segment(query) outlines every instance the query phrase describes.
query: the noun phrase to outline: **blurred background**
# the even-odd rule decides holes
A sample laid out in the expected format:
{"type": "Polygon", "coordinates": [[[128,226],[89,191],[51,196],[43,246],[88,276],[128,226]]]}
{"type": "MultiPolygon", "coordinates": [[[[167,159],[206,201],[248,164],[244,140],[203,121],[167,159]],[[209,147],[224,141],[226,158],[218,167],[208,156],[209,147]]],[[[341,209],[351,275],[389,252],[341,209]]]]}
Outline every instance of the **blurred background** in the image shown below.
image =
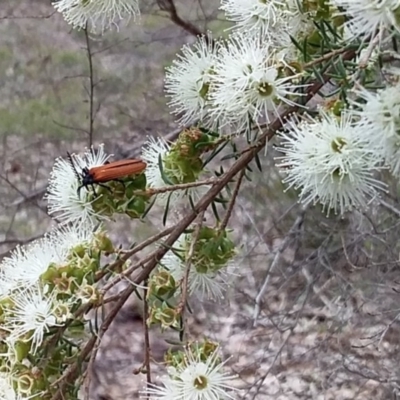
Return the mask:
{"type": "MultiPolygon", "coordinates": [[[[233,229],[240,251],[225,299],[218,303],[193,301],[188,327],[191,337],[201,339],[204,335],[219,342],[229,370],[237,375],[237,386],[243,389],[238,399],[397,399],[400,382],[399,363],[400,328],[399,225],[400,208],[396,181],[385,198],[372,204],[368,212],[354,212],[342,218],[326,217],[318,206],[304,208],[297,203],[296,193],[284,191],[279,172],[274,165],[274,150],[272,145],[262,157],[263,172],[254,166],[250,181],[244,184],[229,226],[233,229]]],[[[86,35],[81,31],[72,30],[47,0],[0,0],[0,253],[3,258],[17,245],[28,243],[54,226],[54,221],[48,216],[44,194],[54,159],[68,152],[82,152],[89,143],[90,109],[90,74],[89,53],[93,63],[94,99],[93,144],[105,143],[106,151],[115,155],[115,159],[137,156],[148,135],[172,138],[180,131],[169,113],[163,88],[165,67],[169,65],[183,44],[194,42],[196,34],[211,30],[217,37],[229,27],[216,0],[165,0],[140,2],[142,16],[138,24],[132,21],[102,36],[86,35]]],[[[132,373],[143,361],[143,334],[140,303],[133,297],[120,313],[105,338],[93,370],[91,395],[93,399],[136,399],[144,378],[132,373]]],[[[126,246],[162,229],[162,210],[154,210],[146,222],[119,220],[109,227],[116,242],[126,246]]],[[[152,347],[155,360],[161,361],[169,339],[179,340],[177,333],[152,331],[152,347]]]]}

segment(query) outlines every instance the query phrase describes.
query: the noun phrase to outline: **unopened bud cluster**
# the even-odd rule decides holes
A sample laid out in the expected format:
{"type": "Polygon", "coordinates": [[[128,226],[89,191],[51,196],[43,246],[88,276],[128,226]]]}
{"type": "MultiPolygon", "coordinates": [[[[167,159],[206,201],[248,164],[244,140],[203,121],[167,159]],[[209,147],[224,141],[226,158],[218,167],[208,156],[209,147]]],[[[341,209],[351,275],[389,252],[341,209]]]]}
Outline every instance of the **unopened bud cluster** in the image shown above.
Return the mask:
{"type": "Polygon", "coordinates": [[[203,161],[201,160],[201,156],[211,144],[211,137],[197,128],[184,129],[179,136],[176,142],[172,144],[170,150],[163,158],[162,162],[165,176],[164,180],[171,184],[178,184],[194,182],[196,181],[203,170],[203,161]]]}

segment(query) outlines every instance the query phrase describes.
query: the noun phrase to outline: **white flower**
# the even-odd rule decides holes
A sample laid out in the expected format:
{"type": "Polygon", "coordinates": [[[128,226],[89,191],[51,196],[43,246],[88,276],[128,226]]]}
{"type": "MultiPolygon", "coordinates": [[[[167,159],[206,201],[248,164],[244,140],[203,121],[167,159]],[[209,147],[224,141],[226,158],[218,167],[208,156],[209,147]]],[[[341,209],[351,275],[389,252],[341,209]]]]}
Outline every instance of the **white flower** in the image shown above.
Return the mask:
{"type": "Polygon", "coordinates": [[[275,26],[280,26],[286,12],[286,1],[278,0],[267,0],[263,1],[257,0],[222,0],[220,9],[225,11],[227,19],[236,23],[235,28],[243,33],[258,34],[262,35],[263,37],[274,34],[273,30],[275,26]]]}
{"type": "Polygon", "coordinates": [[[331,0],[332,6],[339,7],[345,11],[339,11],[338,14],[347,16],[350,19],[345,23],[345,27],[348,29],[347,34],[353,38],[362,36],[361,37],[365,38],[377,32],[375,31],[384,29],[388,30],[393,27],[398,31],[400,31],[400,27],[398,17],[399,9],[400,5],[399,0],[331,0]]]}
{"type": "Polygon", "coordinates": [[[172,113],[179,116],[179,123],[184,126],[191,124],[198,120],[202,122],[204,126],[211,126],[217,122],[209,120],[210,100],[210,93],[212,89],[215,64],[220,44],[209,35],[199,37],[193,46],[185,45],[182,49],[182,55],[178,55],[178,58],[174,60],[172,66],[167,68],[165,80],[165,87],[167,94],[171,99],[168,104],[172,109],[172,113]]]}
{"type": "Polygon", "coordinates": [[[59,0],[52,3],[56,10],[62,14],[67,23],[71,24],[75,28],[81,29],[86,27],[87,22],[92,32],[98,31],[103,32],[114,24],[116,27],[118,22],[125,18],[136,18],[140,13],[138,0],[59,0]]]}
{"type": "Polygon", "coordinates": [[[291,105],[297,104],[289,98],[300,85],[290,84],[290,78],[279,76],[279,66],[275,56],[275,52],[268,42],[258,37],[241,37],[236,35],[231,38],[226,47],[221,49],[215,69],[215,87],[211,94],[215,115],[219,120],[222,116],[239,130],[247,129],[251,123],[269,122],[271,114],[278,115],[278,106],[281,102],[291,105]]]}
{"type": "MultiPolygon", "coordinates": [[[[228,285],[228,277],[233,274],[230,272],[231,266],[230,264],[219,270],[217,272],[209,270],[206,271],[199,268],[193,263],[190,267],[188,281],[188,293],[192,294],[196,293],[200,299],[221,299],[224,297],[224,293],[228,285]]],[[[170,250],[163,258],[162,263],[168,270],[175,280],[177,282],[181,281],[185,276],[187,268],[187,264],[185,258],[187,254],[188,246],[190,246],[191,235],[181,235],[174,245],[175,252],[170,250]]]]}
{"type": "Polygon", "coordinates": [[[365,104],[355,101],[353,103],[362,108],[353,112],[361,117],[360,118],[367,122],[366,129],[364,135],[368,135],[372,144],[381,149],[381,156],[389,167],[395,176],[400,176],[400,138],[399,134],[400,130],[400,83],[374,93],[362,88],[356,91],[357,95],[366,102],[365,104]]]}
{"type": "Polygon", "coordinates": [[[54,216],[62,223],[79,222],[85,224],[90,223],[94,223],[100,216],[94,211],[89,198],[89,191],[91,187],[82,187],[82,175],[85,168],[89,169],[93,167],[102,165],[107,161],[110,156],[105,154],[103,145],[100,145],[96,153],[92,146],[91,150],[87,150],[83,157],[77,155],[73,155],[72,160],[57,159],[50,175],[49,184],[46,196],[48,203],[49,214],[54,216]]]}
{"type": "Polygon", "coordinates": [[[35,241],[28,245],[14,249],[9,257],[5,258],[0,265],[2,273],[0,277],[1,286],[3,291],[2,295],[7,295],[13,289],[32,286],[38,283],[42,274],[46,272],[51,264],[62,265],[66,262],[67,257],[71,249],[80,244],[85,244],[92,241],[94,236],[93,226],[81,225],[72,225],[53,230],[41,239],[35,241]]]}
{"type": "Polygon", "coordinates": [[[49,267],[51,263],[61,263],[65,255],[60,250],[59,246],[52,240],[46,237],[23,247],[17,247],[8,258],[4,259],[2,265],[5,274],[13,284],[10,288],[10,290],[18,287],[22,287],[34,285],[37,283],[41,276],[49,267]]]}
{"type": "Polygon", "coordinates": [[[300,189],[299,199],[305,203],[315,203],[320,202],[329,213],[330,209],[342,213],[354,207],[365,207],[370,199],[374,198],[380,190],[384,190],[386,185],[373,178],[374,173],[378,168],[377,164],[380,160],[378,151],[371,144],[365,133],[365,125],[352,124],[350,116],[343,116],[341,120],[332,115],[321,113],[321,119],[310,118],[300,123],[294,119],[290,121],[285,132],[281,133],[282,145],[278,150],[284,154],[279,165],[288,176],[283,181],[289,184],[289,188],[300,189]]]}
{"type": "MultiPolygon", "coordinates": [[[[142,158],[147,164],[146,170],[145,172],[148,185],[151,188],[161,188],[171,186],[171,184],[164,181],[163,174],[168,179],[169,174],[173,174],[176,178],[175,171],[169,171],[162,159],[168,155],[170,147],[163,138],[154,139],[153,137],[149,137],[147,142],[142,146],[142,158]],[[161,172],[160,163],[163,172],[161,172]]],[[[208,187],[207,185],[200,187],[195,187],[184,190],[175,190],[157,194],[157,203],[161,205],[169,204],[172,206],[179,204],[182,199],[187,196],[191,196],[195,201],[203,194],[208,187]]]]}
{"type": "Polygon", "coordinates": [[[31,350],[34,354],[43,341],[44,336],[52,326],[62,326],[58,323],[57,314],[58,304],[54,295],[44,296],[39,288],[32,288],[22,289],[15,292],[10,296],[10,301],[12,305],[10,309],[5,309],[5,315],[3,329],[9,332],[11,341],[26,340],[32,341],[31,350]]]}
{"type": "Polygon", "coordinates": [[[69,252],[73,248],[79,245],[88,244],[92,242],[97,231],[94,231],[93,226],[88,224],[73,224],[75,225],[62,226],[52,231],[47,236],[57,242],[59,247],[63,250],[69,252]]]}
{"type": "Polygon", "coordinates": [[[228,383],[235,377],[223,372],[224,363],[219,362],[217,351],[210,355],[206,361],[202,361],[199,356],[194,355],[192,351],[186,351],[184,362],[177,369],[173,368],[169,369],[169,377],[163,380],[164,387],[159,387],[155,386],[147,392],[152,395],[150,398],[156,400],[216,400],[235,399],[235,397],[229,392],[237,390],[228,383]]]}

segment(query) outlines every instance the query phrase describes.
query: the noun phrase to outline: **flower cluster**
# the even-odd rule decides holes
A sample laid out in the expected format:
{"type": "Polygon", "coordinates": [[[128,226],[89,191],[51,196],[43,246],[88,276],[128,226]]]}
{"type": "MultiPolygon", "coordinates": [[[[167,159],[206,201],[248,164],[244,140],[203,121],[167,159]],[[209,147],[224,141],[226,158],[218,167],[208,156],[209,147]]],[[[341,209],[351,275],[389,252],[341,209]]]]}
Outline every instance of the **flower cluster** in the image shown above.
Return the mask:
{"type": "MultiPolygon", "coordinates": [[[[233,33],[227,40],[214,40],[210,35],[200,38],[192,47],[186,46],[166,73],[166,91],[171,100],[172,112],[180,117],[179,122],[185,124],[197,121],[200,125],[219,131],[226,129],[228,133],[246,133],[248,139],[253,139],[259,128],[270,123],[272,118],[279,117],[284,107],[298,106],[305,84],[300,84],[299,78],[305,76],[300,64],[311,59],[319,50],[344,40],[366,39],[378,34],[377,48],[359,48],[363,55],[374,54],[374,58],[369,57],[368,73],[370,77],[374,72],[372,64],[383,40],[399,32],[398,16],[399,4],[397,0],[368,1],[364,0],[294,1],[221,0],[221,8],[234,24],[231,29],[233,33]]],[[[320,203],[327,212],[343,213],[348,210],[365,207],[381,192],[386,190],[386,185],[379,181],[379,170],[388,165],[394,176],[400,176],[398,126],[399,103],[396,86],[374,92],[361,89],[355,92],[355,108],[341,113],[321,112],[319,116],[300,119],[292,119],[281,134],[282,142],[278,150],[284,154],[279,162],[286,175],[284,180],[289,188],[300,189],[299,199],[306,203],[320,203]]]]}
{"type": "Polygon", "coordinates": [[[2,330],[7,333],[0,342],[0,364],[2,372],[2,391],[6,387],[16,388],[19,396],[30,397],[40,394],[43,389],[50,387],[50,383],[59,378],[78,352],[80,344],[86,339],[85,327],[82,314],[76,317],[74,313],[82,304],[99,302],[99,294],[95,286],[95,274],[100,266],[101,252],[113,250],[111,244],[101,231],[93,231],[91,227],[86,227],[75,225],[54,230],[38,240],[24,247],[18,247],[0,264],[0,303],[2,330]],[[68,344],[53,342],[51,354],[46,351],[46,338],[52,335],[57,327],[64,327],[63,338],[69,338],[68,344]]]}
{"type": "Polygon", "coordinates": [[[206,341],[201,344],[196,344],[188,347],[185,352],[181,352],[169,353],[166,358],[166,362],[168,366],[168,376],[162,379],[162,386],[153,385],[145,391],[146,398],[150,400],[174,400],[178,399],[207,400],[216,399],[221,400],[236,399],[233,395],[237,390],[229,383],[235,377],[223,371],[225,362],[221,362],[218,353],[218,348],[216,344],[211,342],[206,341]]]}
{"type": "MultiPolygon", "coordinates": [[[[314,22],[320,18],[324,7],[321,3],[316,6],[315,2],[291,0],[270,0],[266,1],[250,0],[222,0],[220,9],[224,10],[227,18],[235,23],[231,29],[240,36],[257,37],[261,38],[264,45],[266,39],[286,59],[292,61],[300,55],[290,38],[295,38],[298,42],[302,42],[306,39],[316,35],[317,31],[314,22]]],[[[329,9],[325,7],[324,11],[329,14],[329,9]]]]}
{"type": "Polygon", "coordinates": [[[379,168],[379,155],[376,147],[372,146],[370,137],[366,135],[365,126],[362,122],[354,123],[350,114],[338,117],[333,114],[322,112],[319,118],[308,118],[300,122],[296,119],[292,119],[288,124],[285,131],[281,133],[282,145],[277,149],[285,155],[279,158],[280,166],[287,176],[284,180],[289,186],[300,190],[300,199],[306,203],[321,203],[328,213],[332,210],[342,213],[355,207],[365,207],[380,191],[385,189],[385,185],[374,178],[374,174],[379,168]]]}
{"type": "Polygon", "coordinates": [[[167,95],[171,100],[169,104],[172,109],[172,112],[180,117],[178,121],[184,126],[191,124],[197,120],[208,121],[208,124],[212,126],[214,122],[210,114],[212,104],[209,98],[209,94],[213,80],[214,71],[218,53],[220,46],[219,42],[214,42],[210,34],[200,38],[193,46],[185,45],[182,49],[182,53],[166,71],[165,84],[167,95]]]}
{"type": "Polygon", "coordinates": [[[253,125],[257,125],[270,120],[271,115],[276,115],[280,104],[296,104],[292,98],[301,86],[291,84],[292,73],[287,76],[271,43],[258,36],[247,36],[243,37],[235,35],[225,42],[212,41],[210,36],[200,37],[191,50],[187,45],[183,49],[183,53],[166,72],[166,93],[171,98],[170,105],[174,113],[180,116],[179,121],[184,124],[200,121],[203,126],[211,129],[224,128],[231,132],[250,131],[253,125]]]}
{"type": "Polygon", "coordinates": [[[300,65],[305,59],[305,50],[310,54],[314,54],[323,42],[330,41],[343,34],[343,26],[340,18],[334,18],[335,9],[325,2],[321,4],[309,1],[300,2],[295,0],[286,1],[276,0],[261,1],[255,0],[222,0],[221,9],[225,11],[227,18],[236,24],[232,27],[233,34],[225,40],[213,39],[210,34],[199,38],[193,46],[184,45],[181,53],[166,72],[165,87],[172,113],[178,116],[178,121],[183,125],[196,122],[209,129],[225,129],[227,133],[248,133],[278,116],[282,106],[293,106],[300,102],[304,85],[299,83],[299,78],[303,76],[300,65]],[[318,29],[316,24],[325,24],[331,19],[330,29],[325,29],[323,36],[318,29]]]}
{"type": "Polygon", "coordinates": [[[400,114],[399,77],[396,70],[389,78],[387,87],[377,90],[369,90],[359,85],[350,95],[351,108],[338,113],[333,109],[329,112],[320,111],[320,115],[315,118],[292,119],[281,133],[282,143],[278,150],[285,155],[278,159],[286,176],[284,180],[289,186],[300,190],[300,199],[306,203],[321,203],[328,213],[332,210],[341,214],[353,208],[364,208],[376,197],[387,189],[387,185],[379,180],[379,170],[387,167],[395,178],[400,177],[400,141],[399,137],[400,125],[400,114]]]}

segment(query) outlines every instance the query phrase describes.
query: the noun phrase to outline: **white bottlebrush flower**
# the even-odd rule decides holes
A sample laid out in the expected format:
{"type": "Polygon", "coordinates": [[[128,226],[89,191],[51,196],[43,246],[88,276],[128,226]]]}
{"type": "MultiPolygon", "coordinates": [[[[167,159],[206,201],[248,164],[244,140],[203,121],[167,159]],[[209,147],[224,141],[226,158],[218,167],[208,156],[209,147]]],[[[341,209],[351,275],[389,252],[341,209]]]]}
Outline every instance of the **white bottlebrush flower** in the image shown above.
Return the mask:
{"type": "Polygon", "coordinates": [[[221,49],[215,69],[215,88],[211,93],[215,117],[226,119],[239,130],[247,129],[250,123],[270,122],[271,114],[278,115],[278,105],[284,103],[291,105],[296,104],[290,97],[300,85],[291,84],[290,80],[294,77],[281,77],[279,71],[280,66],[275,57],[276,53],[267,41],[258,37],[243,37],[236,35],[231,38],[226,47],[221,49]]]}
{"type": "MultiPolygon", "coordinates": [[[[161,188],[171,186],[171,183],[164,182],[163,174],[168,177],[169,173],[173,173],[175,171],[169,171],[163,162],[164,157],[166,157],[171,149],[164,139],[149,137],[147,142],[142,146],[142,158],[147,164],[145,173],[149,188],[161,188]],[[163,172],[161,172],[160,163],[163,172]]],[[[168,203],[173,206],[178,203],[186,196],[191,196],[196,201],[208,188],[208,186],[201,186],[187,189],[188,190],[175,190],[157,194],[157,203],[160,205],[164,205],[168,203]]]]}
{"type": "MultiPolygon", "coordinates": [[[[224,297],[224,293],[229,284],[228,280],[232,273],[230,273],[231,265],[229,264],[223,268],[217,271],[203,270],[192,263],[190,267],[188,281],[188,294],[197,294],[200,299],[208,299],[212,300],[217,299],[221,299],[224,297]]],[[[162,263],[164,267],[166,267],[177,283],[185,277],[187,268],[187,264],[184,259],[187,254],[188,246],[190,246],[190,240],[191,236],[181,235],[179,239],[175,242],[174,247],[175,251],[169,251],[163,258],[162,263]]]]}
{"type": "Polygon", "coordinates": [[[166,69],[165,84],[166,95],[172,99],[168,103],[172,110],[172,113],[179,116],[179,123],[184,126],[191,124],[198,120],[202,122],[204,126],[211,126],[216,122],[209,119],[210,103],[210,94],[213,84],[214,68],[218,52],[220,45],[218,41],[214,41],[210,35],[199,37],[193,46],[185,45],[182,49],[182,53],[174,60],[172,65],[166,69]]]}
{"type": "Polygon", "coordinates": [[[78,194],[78,188],[81,187],[81,176],[83,169],[102,165],[107,161],[110,156],[105,154],[103,145],[100,145],[97,151],[92,148],[85,153],[83,157],[76,155],[73,156],[74,167],[69,160],[61,158],[56,159],[53,169],[50,175],[49,184],[46,196],[48,203],[49,214],[55,217],[62,223],[80,222],[84,224],[95,222],[100,216],[93,209],[89,195],[89,190],[93,190],[90,186],[81,188],[78,194]]]}
{"type": "Polygon", "coordinates": [[[370,141],[366,134],[364,125],[352,124],[350,116],[346,115],[340,119],[330,114],[321,113],[321,119],[310,118],[299,123],[294,119],[289,122],[285,132],[281,133],[282,143],[278,151],[284,153],[279,165],[287,175],[284,182],[295,189],[300,189],[299,199],[305,203],[321,203],[328,212],[332,209],[341,213],[353,208],[365,207],[371,199],[375,197],[379,191],[385,189],[385,185],[374,178],[374,172],[379,168],[377,164],[380,160],[379,153],[375,147],[371,145],[370,141]]]}
{"type": "Polygon", "coordinates": [[[347,30],[347,34],[353,38],[357,37],[366,38],[380,30],[384,29],[388,30],[393,27],[398,31],[400,31],[400,26],[398,16],[398,12],[400,4],[398,0],[331,0],[331,5],[336,7],[344,11],[339,11],[338,14],[347,16],[349,18],[345,25],[347,30]]]}
{"type": "Polygon", "coordinates": [[[400,138],[399,134],[400,130],[400,84],[386,88],[374,93],[362,88],[356,91],[356,95],[364,101],[362,103],[355,101],[354,103],[359,108],[355,112],[361,119],[367,122],[365,134],[370,138],[372,145],[381,149],[381,156],[389,167],[395,176],[400,176],[400,138]]]}
{"type": "Polygon", "coordinates": [[[40,278],[40,277],[49,267],[53,263],[62,263],[64,258],[65,254],[54,240],[46,236],[45,238],[35,241],[28,245],[23,247],[18,247],[12,252],[10,256],[3,260],[2,267],[3,265],[4,274],[14,283],[12,288],[21,287],[28,287],[36,284],[40,278]]]}
{"type": "Polygon", "coordinates": [[[63,253],[66,252],[68,253],[71,249],[77,246],[90,244],[94,240],[94,236],[96,233],[92,225],[88,224],[73,224],[75,225],[62,226],[50,232],[48,235],[49,238],[57,242],[63,253]]]}
{"type": "Polygon", "coordinates": [[[67,23],[71,24],[74,28],[83,29],[89,24],[89,29],[94,32],[103,32],[124,19],[135,18],[140,15],[138,0],[59,0],[52,3],[56,10],[62,14],[67,23]]]}
{"type": "Polygon", "coordinates": [[[71,225],[67,227],[61,227],[50,232],[41,239],[35,241],[28,245],[14,249],[9,257],[5,258],[0,265],[2,272],[0,276],[0,284],[2,288],[2,295],[6,295],[13,289],[20,287],[28,287],[37,284],[42,274],[46,272],[51,265],[58,265],[63,266],[71,249],[78,245],[87,243],[93,240],[94,235],[92,225],[71,225]]]}
{"type": "Polygon", "coordinates": [[[3,329],[9,332],[11,341],[32,341],[31,350],[34,354],[43,341],[45,335],[51,327],[57,326],[61,326],[57,317],[58,313],[57,310],[59,306],[54,295],[49,295],[45,296],[39,288],[32,287],[27,289],[22,288],[11,294],[10,299],[12,306],[10,309],[6,308],[4,318],[3,329]]]}
{"type": "Polygon", "coordinates": [[[187,349],[184,361],[178,368],[170,368],[168,378],[163,379],[163,387],[159,386],[154,386],[148,390],[149,398],[155,400],[218,400],[237,399],[233,394],[236,390],[229,382],[235,377],[223,371],[224,363],[219,361],[217,350],[208,357],[206,361],[203,361],[191,351],[187,349]]]}
{"type": "Polygon", "coordinates": [[[286,7],[286,1],[278,0],[268,0],[264,1],[256,0],[222,0],[220,9],[225,11],[227,19],[234,22],[237,24],[233,28],[243,33],[248,33],[252,35],[259,34],[263,37],[273,35],[275,27],[280,27],[285,16],[288,11],[286,7]]]}

